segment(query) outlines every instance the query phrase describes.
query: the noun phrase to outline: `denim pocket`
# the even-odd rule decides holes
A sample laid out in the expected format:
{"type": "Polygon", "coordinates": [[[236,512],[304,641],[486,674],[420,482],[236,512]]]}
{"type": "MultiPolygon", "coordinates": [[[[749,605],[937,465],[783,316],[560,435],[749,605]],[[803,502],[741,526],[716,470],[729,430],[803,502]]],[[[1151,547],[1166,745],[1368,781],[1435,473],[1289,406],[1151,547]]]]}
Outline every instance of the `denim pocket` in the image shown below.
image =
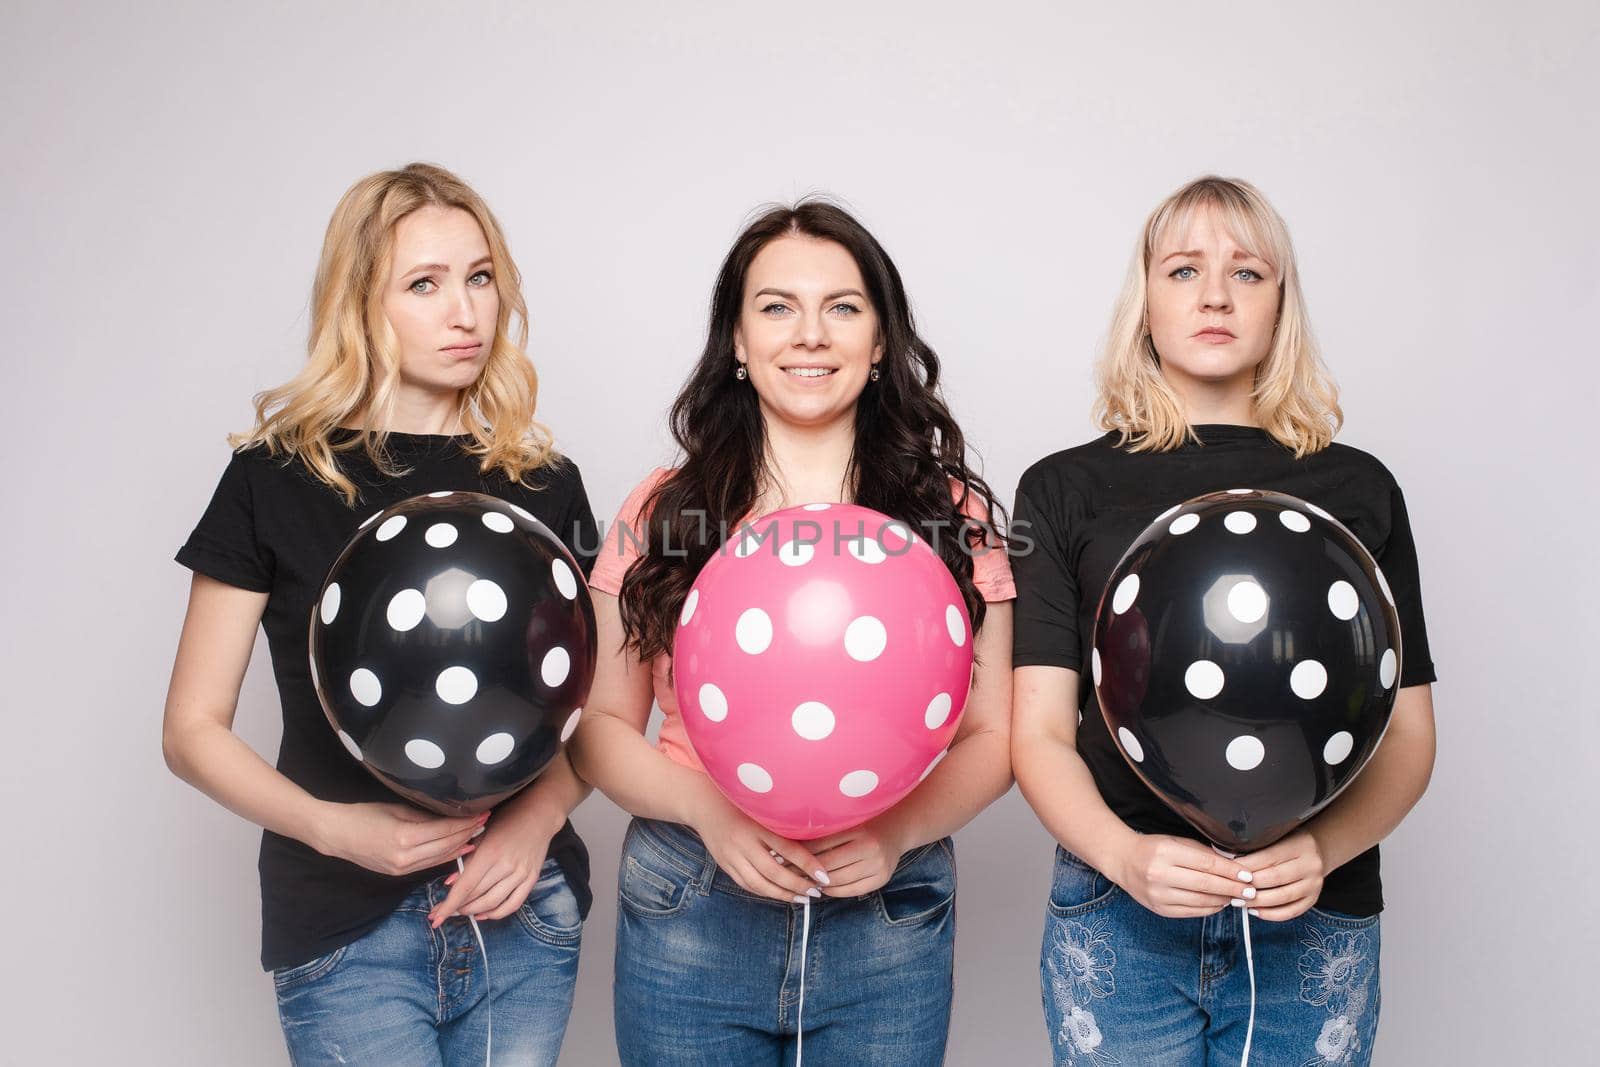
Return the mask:
{"type": "Polygon", "coordinates": [[[274,969],[272,973],[275,988],[279,993],[313,981],[332,972],[344,958],[350,948],[348,943],[328,953],[301,964],[290,967],[274,969]]]}
{"type": "Polygon", "coordinates": [[[890,879],[877,893],[879,910],[885,922],[891,926],[906,926],[924,923],[937,918],[950,908],[955,894],[955,872],[953,854],[945,840],[932,843],[910,853],[904,858],[890,879]]]}
{"type": "Polygon", "coordinates": [[[619,901],[636,913],[656,916],[672,914],[684,906],[690,895],[687,891],[690,877],[666,864],[650,862],[648,856],[643,863],[631,847],[625,846],[619,881],[619,901]]]}
{"type": "Polygon", "coordinates": [[[1059,917],[1079,915],[1102,906],[1112,899],[1117,887],[1108,878],[1073,854],[1058,846],[1048,905],[1049,912],[1059,917]]]}
{"type": "Polygon", "coordinates": [[[1308,917],[1324,923],[1346,929],[1364,929],[1372,927],[1378,923],[1380,915],[1376,913],[1369,916],[1356,916],[1338,912],[1328,911],[1314,906],[1308,910],[1308,917]]]}
{"type": "Polygon", "coordinates": [[[554,945],[565,946],[576,943],[581,936],[582,920],[578,902],[557,862],[550,859],[541,871],[541,876],[524,903],[517,911],[518,918],[528,932],[538,939],[554,945]]]}

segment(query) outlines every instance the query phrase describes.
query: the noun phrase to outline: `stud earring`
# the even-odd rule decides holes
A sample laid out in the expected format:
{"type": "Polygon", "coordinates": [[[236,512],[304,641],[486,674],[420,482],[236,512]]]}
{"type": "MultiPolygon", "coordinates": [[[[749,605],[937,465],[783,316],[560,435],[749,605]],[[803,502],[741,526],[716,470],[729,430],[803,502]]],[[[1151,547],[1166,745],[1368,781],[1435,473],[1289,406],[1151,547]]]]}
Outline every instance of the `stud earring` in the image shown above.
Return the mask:
{"type": "Polygon", "coordinates": [[[881,376],[880,370],[875,364],[872,368],[869,376],[871,381],[875,382],[879,381],[881,376]]]}
{"type": "Polygon", "coordinates": [[[737,365],[735,375],[737,380],[744,381],[747,377],[747,371],[745,365],[741,363],[737,365]]]}

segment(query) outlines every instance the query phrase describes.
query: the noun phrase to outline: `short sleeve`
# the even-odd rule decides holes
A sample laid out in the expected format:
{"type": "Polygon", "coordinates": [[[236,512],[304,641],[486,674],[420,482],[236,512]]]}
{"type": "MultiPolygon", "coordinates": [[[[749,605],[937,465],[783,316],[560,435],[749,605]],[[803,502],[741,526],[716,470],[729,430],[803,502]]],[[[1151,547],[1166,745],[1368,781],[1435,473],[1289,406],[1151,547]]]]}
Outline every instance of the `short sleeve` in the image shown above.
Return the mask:
{"type": "Polygon", "coordinates": [[[586,578],[591,574],[599,547],[596,523],[581,475],[576,465],[567,459],[570,470],[571,484],[558,535],[572,553],[586,578]]]}
{"type": "Polygon", "coordinates": [[[255,592],[271,592],[274,570],[272,554],[258,543],[255,516],[255,500],[249,469],[261,460],[236,452],[221,477],[208,506],[187,541],[176,554],[175,561],[194,571],[230,585],[255,592]]]}
{"type": "Polygon", "coordinates": [[[1376,560],[1392,593],[1401,629],[1403,659],[1400,686],[1406,687],[1433,683],[1436,678],[1427,636],[1421,595],[1419,568],[1414,539],[1402,490],[1396,485],[1392,487],[1389,505],[1390,521],[1388,536],[1376,560]]]}
{"type": "Polygon", "coordinates": [[[615,596],[620,594],[624,577],[628,569],[639,556],[645,540],[640,514],[648,497],[672,472],[671,468],[657,468],[630,492],[610,525],[599,537],[599,548],[588,580],[592,589],[615,596]]]}
{"type": "MultiPolygon", "coordinates": [[[[1005,546],[991,531],[993,519],[977,494],[968,492],[963,510],[966,516],[984,526],[986,535],[984,543],[973,549],[973,583],[984,600],[991,603],[1011,600],[1017,595],[1011,567],[1005,546]]],[[[959,499],[959,483],[953,491],[959,499]]]]}
{"type": "Polygon", "coordinates": [[[1011,519],[1011,553],[1017,593],[1014,614],[1013,666],[1051,666],[1080,670],[1082,662],[1078,617],[1080,586],[1071,564],[1070,539],[1073,533],[1068,503],[1044,494],[1042,503],[1024,487],[1019,487],[1011,519]]]}

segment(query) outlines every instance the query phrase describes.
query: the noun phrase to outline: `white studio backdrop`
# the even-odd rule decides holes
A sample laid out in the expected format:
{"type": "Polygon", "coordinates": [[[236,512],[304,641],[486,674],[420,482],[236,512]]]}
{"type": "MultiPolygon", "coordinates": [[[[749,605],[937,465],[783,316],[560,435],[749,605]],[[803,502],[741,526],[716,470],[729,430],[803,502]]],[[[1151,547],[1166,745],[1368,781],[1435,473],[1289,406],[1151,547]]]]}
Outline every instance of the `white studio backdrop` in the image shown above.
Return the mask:
{"type": "MultiPolygon", "coordinates": [[[[167,774],[158,749],[161,706],[188,587],[172,561],[226,462],[225,432],[248,426],[250,394],[288,378],[302,357],[311,274],[328,214],[350,181],[417,158],[450,166],[484,193],[506,227],[526,282],[543,415],[583,470],[596,513],[608,519],[635,480],[671,455],[662,416],[700,347],[709,290],[720,257],[752,207],[815,190],[841,196],[880,237],[904,273],[925,335],[945,358],[947,396],[1004,498],[1028,462],[1091,436],[1089,369],[1142,218],[1163,194],[1204,171],[1247,177],[1273,198],[1296,236],[1314,323],[1344,393],[1347,441],[1385,459],[1409,496],[1438,671],[1439,761],[1430,794],[1385,848],[1384,1006],[1376,1059],[1384,1065],[1570,1062],[1585,1055],[1597,866],[1586,817],[1595,811],[1596,504],[1590,427],[1597,404],[1597,104],[1590,67],[1600,36],[1594,5],[1572,2],[1305,5],[833,4],[55,4],[4,2],[0,51],[5,326],[4,560],[4,798],[12,845],[1,1062],[283,1064],[270,980],[258,970],[257,832],[167,774]]],[[[961,894],[951,1064],[1046,1063],[1036,960],[1051,858],[1050,841],[1015,791],[957,836],[961,894]]],[[[612,1064],[610,981],[621,812],[596,795],[575,816],[593,853],[596,894],[563,1065],[612,1064]]],[[[270,758],[278,737],[276,694],[262,643],[242,694],[238,730],[270,758]]]]}

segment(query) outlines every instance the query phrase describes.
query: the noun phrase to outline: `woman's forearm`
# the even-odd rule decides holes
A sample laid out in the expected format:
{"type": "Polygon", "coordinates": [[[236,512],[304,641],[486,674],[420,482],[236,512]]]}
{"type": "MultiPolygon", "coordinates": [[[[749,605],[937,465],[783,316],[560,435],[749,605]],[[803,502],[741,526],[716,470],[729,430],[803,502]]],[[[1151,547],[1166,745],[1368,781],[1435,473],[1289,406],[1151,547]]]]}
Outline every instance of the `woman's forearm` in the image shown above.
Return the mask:
{"type": "Polygon", "coordinates": [[[945,757],[927,778],[895,806],[877,819],[887,825],[906,851],[942,838],[960,829],[1010,789],[1012,778],[1008,736],[998,731],[985,730],[974,732],[953,744],[945,757]]]}
{"type": "Polygon", "coordinates": [[[329,804],[316,798],[272,767],[227,727],[207,717],[168,726],[163,732],[163,750],[169,767],[178,776],[236,814],[264,828],[321,850],[320,831],[329,804]]]}
{"type": "Polygon", "coordinates": [[[1012,746],[1013,769],[1020,789],[1046,829],[1064,847],[1101,872],[1114,872],[1130,841],[1138,837],[1105,803],[1088,767],[1072,744],[1046,734],[1017,735],[1012,746]]]}
{"type": "Polygon", "coordinates": [[[576,772],[631,815],[691,825],[708,794],[719,795],[708,775],[677,764],[657,750],[637,729],[620,719],[591,708],[586,710],[569,748],[576,772]]]}

